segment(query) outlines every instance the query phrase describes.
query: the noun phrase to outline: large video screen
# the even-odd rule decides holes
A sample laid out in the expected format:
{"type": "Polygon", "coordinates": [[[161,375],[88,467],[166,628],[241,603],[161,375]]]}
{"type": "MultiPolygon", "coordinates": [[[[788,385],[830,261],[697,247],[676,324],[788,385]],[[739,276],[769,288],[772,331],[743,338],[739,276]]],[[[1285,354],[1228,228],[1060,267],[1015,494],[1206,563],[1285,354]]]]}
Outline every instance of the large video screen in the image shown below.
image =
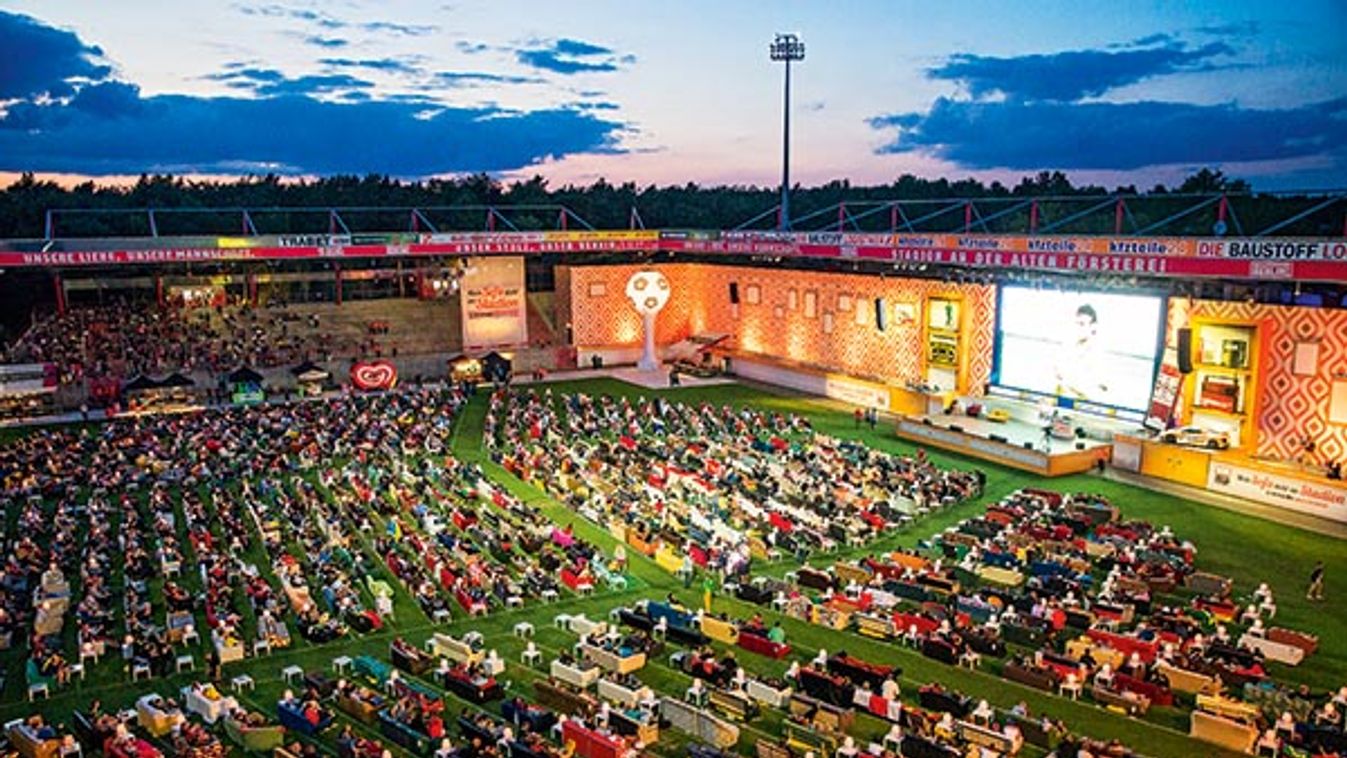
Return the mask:
{"type": "Polygon", "coordinates": [[[1142,412],[1146,409],[1152,388],[1160,343],[1160,326],[1165,301],[1159,296],[1078,291],[1046,290],[1012,286],[1002,288],[998,334],[998,386],[1142,412]]]}

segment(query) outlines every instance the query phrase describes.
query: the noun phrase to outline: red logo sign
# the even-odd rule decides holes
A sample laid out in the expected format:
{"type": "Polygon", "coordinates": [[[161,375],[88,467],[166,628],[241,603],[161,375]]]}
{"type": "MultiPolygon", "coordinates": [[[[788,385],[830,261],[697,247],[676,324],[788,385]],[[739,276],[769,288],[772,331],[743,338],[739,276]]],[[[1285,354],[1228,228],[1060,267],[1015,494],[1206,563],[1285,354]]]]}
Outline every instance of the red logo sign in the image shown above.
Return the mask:
{"type": "Polygon", "coordinates": [[[357,388],[367,391],[392,389],[397,383],[397,371],[395,366],[387,360],[369,362],[360,362],[353,365],[350,372],[351,381],[357,388]]]}

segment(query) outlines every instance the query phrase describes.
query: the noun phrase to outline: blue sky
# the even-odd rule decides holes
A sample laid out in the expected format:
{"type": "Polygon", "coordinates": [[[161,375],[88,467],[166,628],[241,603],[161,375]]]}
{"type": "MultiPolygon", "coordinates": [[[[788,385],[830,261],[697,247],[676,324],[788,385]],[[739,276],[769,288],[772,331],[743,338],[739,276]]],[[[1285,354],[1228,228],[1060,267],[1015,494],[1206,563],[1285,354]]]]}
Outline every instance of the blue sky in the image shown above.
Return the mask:
{"type": "Polygon", "coordinates": [[[146,171],[225,176],[269,171],[298,176],[376,172],[411,178],[483,171],[510,177],[540,173],[556,183],[589,182],[772,184],[780,179],[781,70],[766,55],[774,31],[798,32],[808,47],[807,59],[794,70],[792,179],[809,185],[844,178],[856,183],[884,183],[903,173],[1004,180],[1049,168],[1107,185],[1173,182],[1198,166],[1213,165],[1267,188],[1347,186],[1347,3],[1330,0],[1287,2],[659,2],[587,0],[573,2],[358,0],[117,0],[0,0],[0,180],[17,171],[112,180],[146,171]]]}

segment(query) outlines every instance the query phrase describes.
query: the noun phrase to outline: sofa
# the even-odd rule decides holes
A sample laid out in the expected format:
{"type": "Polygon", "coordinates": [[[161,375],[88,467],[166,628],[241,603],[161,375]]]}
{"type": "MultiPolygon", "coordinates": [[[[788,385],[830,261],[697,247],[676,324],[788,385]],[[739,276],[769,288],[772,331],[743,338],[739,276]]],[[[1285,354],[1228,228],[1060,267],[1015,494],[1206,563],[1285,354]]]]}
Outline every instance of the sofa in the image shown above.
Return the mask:
{"type": "Polygon", "coordinates": [[[706,711],[683,701],[663,696],[660,700],[660,715],[673,726],[719,748],[727,748],[737,744],[739,736],[739,730],[737,726],[706,711]]]}
{"type": "Polygon", "coordinates": [[[791,652],[790,644],[773,642],[765,634],[741,629],[738,635],[738,645],[745,650],[779,660],[791,652]]]}
{"type": "Polygon", "coordinates": [[[277,712],[278,720],[283,727],[308,736],[316,735],[330,726],[333,720],[331,713],[323,712],[319,721],[316,725],[303,716],[302,703],[298,700],[288,703],[280,700],[277,705],[277,712]]]}
{"type": "Polygon", "coordinates": [[[739,636],[739,631],[736,625],[731,622],[717,619],[708,615],[701,618],[700,627],[701,631],[713,640],[719,641],[732,646],[737,643],[739,636]]]}
{"type": "Polygon", "coordinates": [[[482,661],[485,655],[483,651],[451,635],[437,631],[426,644],[427,650],[434,656],[446,658],[457,663],[468,665],[473,665],[482,661]]]}
{"type": "Polygon", "coordinates": [[[417,755],[428,755],[431,751],[431,737],[392,717],[388,711],[383,711],[378,714],[379,731],[392,742],[417,755]]]}
{"type": "Polygon", "coordinates": [[[1250,753],[1259,736],[1256,726],[1199,710],[1191,712],[1190,736],[1237,752],[1250,753]]]}
{"type": "Polygon", "coordinates": [[[597,645],[587,644],[577,646],[580,654],[584,659],[597,665],[606,671],[624,674],[638,670],[646,664],[646,656],[644,652],[635,652],[629,651],[625,654],[619,651],[612,651],[597,645]]]}
{"type": "Polygon", "coordinates": [[[156,693],[150,693],[139,698],[136,702],[136,710],[138,723],[151,737],[161,737],[169,733],[177,726],[184,722],[185,718],[180,710],[167,708],[167,704],[161,696],[156,693]]]}
{"type": "Polygon", "coordinates": [[[407,644],[395,641],[390,644],[390,660],[394,666],[414,676],[420,676],[430,669],[434,664],[434,659],[407,644]]]}
{"type": "Polygon", "coordinates": [[[279,725],[270,725],[258,727],[250,727],[230,717],[226,717],[223,721],[224,730],[227,738],[245,752],[270,752],[284,743],[284,728],[279,725]]]}
{"type": "Polygon", "coordinates": [[[586,689],[597,681],[603,671],[597,666],[584,667],[567,664],[559,660],[552,660],[550,667],[550,673],[553,678],[581,689],[586,689]]]}
{"type": "Polygon", "coordinates": [[[241,639],[235,636],[226,637],[217,629],[212,631],[212,642],[222,664],[243,660],[245,656],[245,647],[241,639]]]}
{"type": "Polygon", "coordinates": [[[1240,646],[1261,652],[1268,660],[1291,666],[1298,666],[1302,661],[1306,652],[1301,647],[1273,640],[1267,637],[1246,633],[1239,640],[1240,646]]]}
{"type": "Polygon", "coordinates": [[[197,713],[207,724],[213,724],[239,706],[236,698],[225,696],[221,693],[211,683],[202,686],[190,685],[183,687],[180,693],[185,710],[191,713],[197,713]]]}
{"type": "Polygon", "coordinates": [[[383,709],[386,704],[384,697],[378,693],[365,688],[356,688],[338,695],[335,702],[337,708],[363,724],[372,724],[376,722],[379,711],[383,709]]]}
{"type": "Polygon", "coordinates": [[[42,739],[33,728],[20,720],[10,725],[5,733],[13,749],[23,758],[55,758],[59,751],[61,739],[54,737],[42,739]]]}
{"type": "Polygon", "coordinates": [[[1055,691],[1059,678],[1057,674],[1053,669],[1018,663],[1012,661],[1007,663],[1003,670],[1003,675],[1006,679],[1049,692],[1055,691]]]}
{"type": "Polygon", "coordinates": [[[583,691],[575,691],[551,681],[541,679],[534,682],[534,690],[538,703],[560,713],[568,715],[587,715],[596,710],[599,705],[597,700],[583,691]]]}

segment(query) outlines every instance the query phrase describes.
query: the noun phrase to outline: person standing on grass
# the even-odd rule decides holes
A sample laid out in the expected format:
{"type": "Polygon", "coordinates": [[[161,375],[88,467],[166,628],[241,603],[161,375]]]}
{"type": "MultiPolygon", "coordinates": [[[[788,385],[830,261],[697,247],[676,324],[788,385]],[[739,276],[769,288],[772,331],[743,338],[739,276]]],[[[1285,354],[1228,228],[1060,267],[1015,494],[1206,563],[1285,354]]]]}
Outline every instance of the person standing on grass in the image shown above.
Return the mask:
{"type": "Polygon", "coordinates": [[[1306,596],[1306,598],[1312,601],[1323,601],[1323,589],[1325,573],[1325,569],[1322,561],[1317,561],[1310,575],[1310,581],[1306,596]]]}
{"type": "Polygon", "coordinates": [[[856,407],[853,414],[854,418],[854,427],[858,429],[861,425],[863,412],[860,407],[856,407]]]}

